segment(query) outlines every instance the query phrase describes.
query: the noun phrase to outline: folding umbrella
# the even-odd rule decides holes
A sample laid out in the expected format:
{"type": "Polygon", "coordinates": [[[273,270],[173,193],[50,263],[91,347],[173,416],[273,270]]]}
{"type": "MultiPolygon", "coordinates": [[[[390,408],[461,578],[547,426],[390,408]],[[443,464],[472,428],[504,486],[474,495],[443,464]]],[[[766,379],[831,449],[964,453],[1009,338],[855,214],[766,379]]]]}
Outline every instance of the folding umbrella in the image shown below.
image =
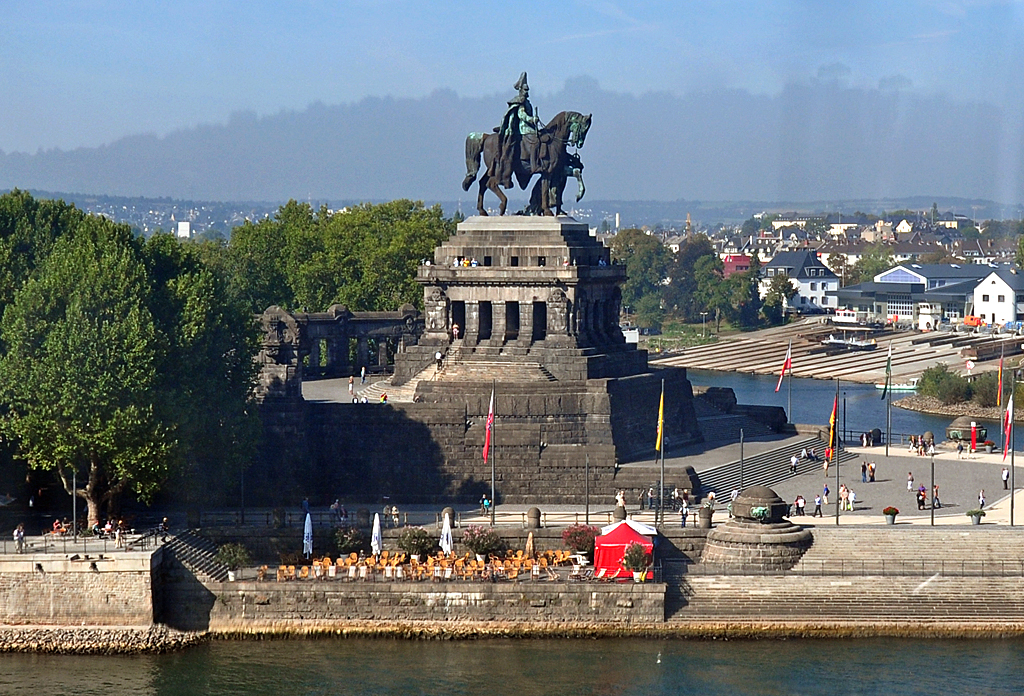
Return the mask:
{"type": "Polygon", "coordinates": [[[380,555],[382,548],[382,535],[381,528],[380,513],[376,513],[375,512],[371,538],[371,550],[374,555],[380,555]]]}
{"type": "Polygon", "coordinates": [[[304,529],[303,540],[303,552],[308,559],[313,554],[313,527],[310,513],[307,512],[304,529]]]}
{"type": "Polygon", "coordinates": [[[441,535],[439,544],[444,554],[449,556],[452,552],[453,546],[453,542],[451,525],[448,513],[445,513],[441,535]]]}

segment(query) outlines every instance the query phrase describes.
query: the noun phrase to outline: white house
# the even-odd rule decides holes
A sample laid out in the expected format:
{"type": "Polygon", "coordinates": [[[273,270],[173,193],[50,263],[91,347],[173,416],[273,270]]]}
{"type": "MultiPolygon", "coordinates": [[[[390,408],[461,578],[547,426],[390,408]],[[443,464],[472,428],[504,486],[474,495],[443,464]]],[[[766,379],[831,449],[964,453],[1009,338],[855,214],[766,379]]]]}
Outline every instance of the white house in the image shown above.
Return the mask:
{"type": "Polygon", "coordinates": [[[1024,276],[1015,269],[1000,268],[993,271],[974,288],[974,313],[987,323],[1001,325],[1008,322],[1021,320],[1024,315],[1024,276]]]}
{"type": "Polygon", "coordinates": [[[768,287],[775,276],[787,276],[797,289],[797,294],[789,300],[787,307],[802,311],[810,311],[834,309],[834,299],[826,294],[830,292],[834,295],[839,286],[839,278],[820,261],[815,250],[801,250],[782,252],[778,254],[762,268],[759,290],[762,297],[766,296],[768,287]]]}

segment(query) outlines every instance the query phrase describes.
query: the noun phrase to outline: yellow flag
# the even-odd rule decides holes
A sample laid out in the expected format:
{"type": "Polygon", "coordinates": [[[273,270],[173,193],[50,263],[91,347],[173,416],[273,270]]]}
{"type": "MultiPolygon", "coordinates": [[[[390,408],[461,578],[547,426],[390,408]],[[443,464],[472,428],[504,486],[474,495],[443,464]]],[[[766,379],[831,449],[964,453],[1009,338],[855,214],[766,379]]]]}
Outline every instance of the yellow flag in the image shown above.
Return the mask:
{"type": "Polygon", "coordinates": [[[661,451],[662,447],[664,424],[664,386],[662,390],[659,407],[658,423],[657,434],[656,451],[661,451]]]}

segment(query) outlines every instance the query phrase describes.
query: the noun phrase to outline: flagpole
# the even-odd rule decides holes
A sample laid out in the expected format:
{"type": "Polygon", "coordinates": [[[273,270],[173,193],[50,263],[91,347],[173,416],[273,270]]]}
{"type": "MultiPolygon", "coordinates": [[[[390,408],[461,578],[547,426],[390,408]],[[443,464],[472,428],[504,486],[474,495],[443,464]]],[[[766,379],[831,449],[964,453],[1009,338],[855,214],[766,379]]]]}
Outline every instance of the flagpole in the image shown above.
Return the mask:
{"type": "Polygon", "coordinates": [[[1015,407],[1013,407],[1013,398],[1015,387],[1015,371],[1011,377],[1011,396],[1010,401],[1011,411],[1008,415],[1010,426],[1010,457],[1011,461],[1010,474],[1010,527],[1014,526],[1014,516],[1015,470],[1014,458],[1015,452],[1014,448],[1015,444],[1015,407]]]}
{"type": "Polygon", "coordinates": [[[661,384],[661,401],[662,409],[660,422],[659,424],[661,431],[659,439],[660,451],[660,460],[661,464],[660,469],[660,483],[658,513],[656,520],[660,518],[661,524],[664,525],[664,499],[665,477],[665,471],[664,454],[665,450],[664,433],[664,417],[663,413],[664,395],[664,386],[665,382],[663,377],[661,384]]]}
{"type": "MultiPolygon", "coordinates": [[[[997,387],[997,399],[999,407],[1002,408],[1002,377],[1004,352],[1005,344],[1001,342],[1001,351],[997,387]]],[[[1006,434],[1004,431],[1001,435],[1001,445],[1005,454],[1006,448],[1006,434]]]]}
{"type": "MultiPolygon", "coordinates": [[[[496,514],[496,479],[495,452],[490,454],[491,474],[491,518],[490,523],[492,527],[495,526],[496,514]]],[[[492,407],[493,403],[495,390],[495,381],[492,379],[492,407]]],[[[491,426],[491,432],[493,435],[493,420],[491,426]]]]}
{"type": "Polygon", "coordinates": [[[792,411],[792,377],[793,379],[792,363],[790,363],[788,386],[788,399],[787,412],[789,421],[791,424],[795,424],[795,422],[792,411]]]}
{"type": "Polygon", "coordinates": [[[889,445],[891,438],[891,371],[892,343],[890,340],[886,366],[886,376],[885,389],[884,393],[886,398],[886,421],[885,456],[889,458],[889,445]]]}
{"type": "Polygon", "coordinates": [[[840,381],[837,377],[836,382],[836,393],[833,412],[833,428],[834,436],[832,444],[833,463],[836,473],[836,525],[839,526],[840,522],[840,480],[838,448],[839,440],[838,417],[838,402],[840,386],[840,381]]]}

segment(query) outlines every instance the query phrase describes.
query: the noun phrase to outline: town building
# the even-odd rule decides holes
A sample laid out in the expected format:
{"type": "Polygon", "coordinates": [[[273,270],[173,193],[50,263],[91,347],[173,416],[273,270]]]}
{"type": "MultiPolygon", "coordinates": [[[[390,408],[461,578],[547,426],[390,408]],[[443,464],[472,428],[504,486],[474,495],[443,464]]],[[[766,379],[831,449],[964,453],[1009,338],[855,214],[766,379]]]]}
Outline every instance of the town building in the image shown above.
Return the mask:
{"type": "Polygon", "coordinates": [[[773,278],[781,275],[789,278],[798,291],[788,302],[786,308],[804,312],[816,312],[835,308],[835,300],[833,296],[839,285],[839,279],[831,270],[820,261],[816,252],[812,250],[785,251],[776,255],[763,267],[759,290],[763,298],[773,278]]]}

